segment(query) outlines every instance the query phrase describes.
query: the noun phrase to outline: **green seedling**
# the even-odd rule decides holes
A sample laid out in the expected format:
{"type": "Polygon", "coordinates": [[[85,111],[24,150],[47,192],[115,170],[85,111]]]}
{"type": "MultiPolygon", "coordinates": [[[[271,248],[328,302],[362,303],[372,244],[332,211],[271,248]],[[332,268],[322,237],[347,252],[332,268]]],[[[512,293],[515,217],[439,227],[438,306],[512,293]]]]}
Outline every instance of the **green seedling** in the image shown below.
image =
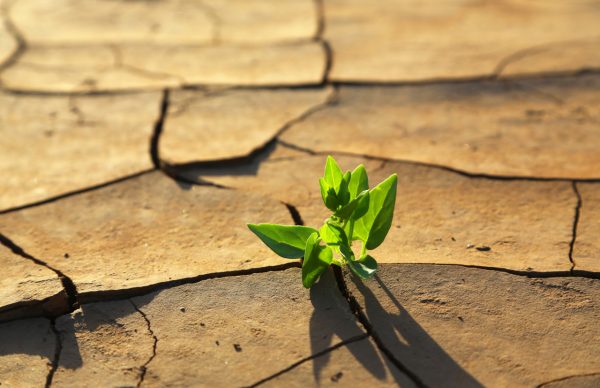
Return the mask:
{"type": "Polygon", "coordinates": [[[249,229],[257,235],[269,248],[282,257],[289,259],[304,258],[302,265],[302,280],[304,287],[310,288],[330,265],[342,266],[347,265],[353,273],[364,279],[370,278],[377,270],[377,261],[367,253],[382,244],[391,226],[394,210],[397,186],[397,175],[393,174],[373,188],[369,189],[367,172],[362,164],[350,172],[343,173],[338,164],[332,156],[328,156],[323,177],[319,179],[322,198],[325,206],[334,213],[326,220],[319,230],[304,226],[291,226],[272,224],[248,224],[249,229]],[[353,242],[360,244],[360,248],[352,246],[353,242]]]}

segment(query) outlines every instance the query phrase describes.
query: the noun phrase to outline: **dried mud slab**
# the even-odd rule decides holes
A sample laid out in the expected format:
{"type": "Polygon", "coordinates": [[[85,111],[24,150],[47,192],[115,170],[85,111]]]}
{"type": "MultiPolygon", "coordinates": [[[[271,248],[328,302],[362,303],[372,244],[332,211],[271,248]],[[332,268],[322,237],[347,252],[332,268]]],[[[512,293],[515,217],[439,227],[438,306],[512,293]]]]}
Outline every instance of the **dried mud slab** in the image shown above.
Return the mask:
{"type": "MultiPolygon", "coordinates": [[[[421,263],[456,264],[502,268],[511,270],[549,272],[570,270],[569,250],[577,198],[569,182],[541,182],[518,180],[496,180],[484,178],[469,178],[456,173],[433,167],[420,166],[408,163],[387,162],[333,154],[344,170],[352,169],[362,162],[368,170],[371,188],[393,173],[398,173],[398,188],[394,220],[385,242],[372,255],[381,263],[421,263]]],[[[181,168],[178,173],[189,179],[205,180],[241,190],[257,192],[294,205],[307,226],[320,226],[331,213],[323,206],[317,179],[323,175],[326,155],[306,155],[278,146],[261,159],[245,166],[221,168],[181,168]]]]}
{"type": "Polygon", "coordinates": [[[198,1],[180,0],[133,2],[126,1],[70,0],[60,0],[49,3],[43,0],[16,1],[9,11],[15,24],[19,26],[26,40],[36,45],[49,45],[106,44],[126,42],[180,45],[191,44],[205,44],[218,42],[235,43],[265,43],[311,39],[317,30],[316,7],[311,0],[293,1],[261,0],[208,0],[198,1]]]}
{"type": "Polygon", "coordinates": [[[600,329],[597,323],[600,318],[600,284],[599,280],[573,277],[536,279],[494,271],[453,266],[406,265],[381,265],[378,279],[363,283],[346,277],[346,283],[371,323],[374,332],[399,361],[418,376],[428,386],[445,386],[449,381],[458,386],[533,386],[566,376],[594,373],[600,369],[600,349],[597,345],[600,329]]]}
{"type": "Polygon", "coordinates": [[[412,81],[482,77],[500,73],[504,75],[519,75],[546,72],[563,72],[600,67],[600,57],[596,48],[600,42],[600,28],[597,21],[600,16],[600,11],[594,1],[541,1],[515,0],[500,2],[473,2],[458,0],[440,2],[435,0],[379,1],[366,9],[360,0],[326,0],[325,5],[325,37],[331,44],[335,58],[331,74],[332,79],[342,81],[412,81]]]}
{"type": "Polygon", "coordinates": [[[2,268],[2,275],[0,279],[0,321],[34,315],[41,315],[45,313],[55,314],[65,312],[67,308],[67,300],[60,280],[56,273],[45,267],[13,253],[0,244],[0,268],[2,268]]]}
{"type": "Polygon", "coordinates": [[[247,229],[246,222],[272,222],[286,224],[293,224],[290,214],[283,204],[263,196],[205,186],[191,186],[178,183],[158,172],[153,172],[96,190],[17,212],[0,215],[0,227],[18,245],[33,256],[60,270],[73,280],[82,300],[90,300],[90,293],[109,292],[145,287],[163,282],[221,272],[252,269],[287,264],[292,261],[279,258],[247,229]]]}
{"type": "Polygon", "coordinates": [[[7,89],[34,92],[77,92],[143,90],[197,84],[280,85],[316,84],[321,82],[325,65],[325,53],[321,44],[312,40],[317,32],[317,14],[314,2],[307,0],[292,2],[276,2],[272,0],[246,1],[195,1],[128,2],[60,0],[58,4],[41,1],[18,2],[11,7],[10,15],[24,37],[28,47],[23,54],[1,74],[0,79],[7,89]]]}
{"type": "Polygon", "coordinates": [[[158,118],[161,95],[157,93],[134,94],[122,96],[29,96],[0,93],[0,174],[3,178],[0,199],[0,210],[31,203],[119,178],[152,167],[148,149],[154,123],[158,118]]]}
{"type": "Polygon", "coordinates": [[[577,227],[576,233],[576,238],[573,249],[574,270],[593,272],[600,272],[600,183],[577,183],[577,188],[580,194],[581,198],[580,218],[577,227]]]}
{"type": "Polygon", "coordinates": [[[40,387],[45,386],[47,376],[51,369],[51,364],[54,359],[56,335],[52,332],[50,321],[44,318],[35,318],[4,323],[0,323],[0,383],[2,387],[40,387]]]}
{"type": "MultiPolygon", "coordinates": [[[[364,333],[339,291],[331,273],[327,273],[310,291],[302,288],[300,269],[206,280],[198,283],[177,287],[132,299],[149,320],[153,332],[157,338],[156,355],[147,366],[144,384],[150,386],[247,386],[272,375],[304,358],[364,333]]],[[[353,356],[363,359],[378,355],[370,343],[353,356]]],[[[328,379],[326,362],[314,371],[318,380],[328,379]]]]}
{"type": "Polygon", "coordinates": [[[600,177],[600,157],[596,145],[600,143],[600,133],[597,129],[600,116],[600,76],[591,75],[568,78],[531,80],[514,83],[478,82],[459,84],[442,84],[421,86],[341,87],[338,97],[339,103],[316,113],[291,128],[280,137],[283,141],[314,150],[328,152],[336,151],[413,161],[443,166],[474,174],[527,177],[588,179],[600,177]]]}
{"type": "Polygon", "coordinates": [[[283,128],[306,113],[324,104],[332,91],[326,88],[317,89],[248,90],[202,91],[178,91],[171,94],[169,108],[159,146],[161,159],[169,163],[185,163],[242,157],[265,145],[283,128]]]}
{"type": "Polygon", "coordinates": [[[56,326],[62,341],[62,346],[58,366],[53,379],[53,385],[64,387],[80,387],[84,385],[96,385],[100,376],[103,386],[122,387],[134,387],[140,381],[143,365],[152,357],[154,340],[144,318],[129,300],[121,301],[86,304],[74,312],[57,319],[56,326]]]}
{"type": "Polygon", "coordinates": [[[82,92],[143,90],[201,84],[218,85],[252,85],[256,86],[314,84],[320,83],[325,65],[325,54],[320,44],[312,42],[273,45],[233,46],[124,45],[120,46],[84,46],[30,47],[15,63],[1,74],[0,80],[7,89],[34,92],[82,92]]]}
{"type": "Polygon", "coordinates": [[[331,386],[386,387],[394,386],[407,387],[415,387],[417,386],[395,367],[382,353],[378,351],[372,339],[367,338],[362,340],[345,345],[330,352],[310,360],[283,374],[272,379],[261,385],[265,387],[286,387],[331,386]]]}

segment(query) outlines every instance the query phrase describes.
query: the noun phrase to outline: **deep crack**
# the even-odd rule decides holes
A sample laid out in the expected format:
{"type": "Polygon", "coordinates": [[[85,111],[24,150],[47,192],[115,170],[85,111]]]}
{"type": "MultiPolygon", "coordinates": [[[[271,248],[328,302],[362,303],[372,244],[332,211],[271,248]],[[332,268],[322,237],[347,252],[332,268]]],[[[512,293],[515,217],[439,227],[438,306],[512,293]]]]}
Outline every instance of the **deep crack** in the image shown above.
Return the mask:
{"type": "Polygon", "coordinates": [[[572,274],[576,264],[573,257],[574,247],[576,242],[577,234],[577,230],[579,222],[581,209],[582,205],[582,198],[580,193],[578,190],[576,181],[572,181],[572,187],[574,192],[577,198],[576,206],[574,212],[574,216],[572,230],[572,238],[569,245],[569,249],[568,256],[571,263],[571,268],[570,270],[572,274]]]}
{"type": "Polygon", "coordinates": [[[145,378],[147,372],[147,368],[150,363],[154,359],[156,355],[158,339],[152,329],[150,320],[144,312],[130,299],[129,301],[133,306],[136,311],[142,316],[146,323],[148,332],[149,332],[153,339],[153,343],[152,354],[148,359],[140,368],[140,377],[137,386],[139,388],[143,382],[145,378]]]}
{"type": "MultiPolygon", "coordinates": [[[[370,160],[390,162],[400,163],[418,166],[428,167],[450,172],[469,178],[495,180],[520,181],[545,182],[573,182],[573,178],[545,177],[522,176],[514,175],[496,175],[481,173],[473,173],[447,166],[419,161],[393,158],[350,152],[346,151],[332,150],[318,151],[279,139],[277,143],[284,147],[310,155],[319,155],[323,156],[332,155],[338,155],[352,157],[358,157],[370,160]]],[[[596,178],[589,178],[577,179],[578,182],[600,183],[600,177],[596,178]]]]}
{"type": "Polygon", "coordinates": [[[67,297],[67,307],[55,312],[50,312],[52,318],[56,317],[56,316],[71,312],[79,307],[79,296],[72,280],[61,271],[53,267],[41,260],[36,258],[29,254],[7,237],[0,232],[0,243],[9,249],[15,254],[31,261],[36,264],[44,267],[54,272],[60,280],[67,297]]]}
{"type": "Polygon", "coordinates": [[[325,9],[324,0],[314,0],[316,12],[317,24],[317,30],[315,34],[314,40],[321,43],[325,56],[325,61],[321,83],[323,85],[329,85],[329,80],[330,74],[333,63],[333,51],[331,46],[324,36],[326,26],[325,9]]]}
{"type": "Polygon", "coordinates": [[[199,275],[197,276],[166,281],[133,288],[113,290],[86,292],[78,295],[80,303],[87,304],[87,303],[128,299],[134,297],[187,284],[197,283],[205,280],[236,276],[242,276],[260,273],[280,271],[284,271],[293,268],[301,268],[300,261],[288,261],[278,265],[246,269],[226,271],[199,275]]]}
{"type": "Polygon", "coordinates": [[[362,334],[336,344],[323,350],[306,357],[275,373],[248,386],[248,388],[253,388],[259,386],[284,374],[294,369],[304,363],[311,360],[319,357],[323,355],[331,352],[339,348],[350,344],[356,342],[364,340],[370,336],[367,334],[362,334]]]}
{"type": "Polygon", "coordinates": [[[153,133],[150,142],[150,157],[155,168],[160,170],[161,166],[161,163],[159,155],[159,145],[160,137],[163,131],[165,121],[167,116],[169,104],[169,89],[164,89],[162,99],[161,101],[159,115],[155,123],[153,133]]]}
{"type": "Polygon", "coordinates": [[[418,376],[407,367],[399,360],[395,356],[385,345],[374,329],[366,316],[357,300],[351,294],[347,287],[343,277],[342,268],[334,266],[333,269],[336,281],[339,289],[344,298],[346,299],[352,312],[364,328],[368,335],[370,335],[377,347],[394,365],[394,366],[405,374],[411,379],[416,386],[421,387],[426,387],[426,386],[419,376],[418,376]]]}
{"type": "Polygon", "coordinates": [[[303,220],[299,212],[295,206],[291,204],[287,203],[284,203],[284,204],[288,210],[295,224],[296,225],[303,226],[305,225],[303,220]]]}
{"type": "Polygon", "coordinates": [[[81,189],[71,191],[51,197],[38,201],[2,210],[0,210],[0,215],[14,212],[50,203],[77,195],[103,188],[108,186],[126,181],[155,171],[153,167],[152,169],[145,170],[132,174],[124,176],[119,178],[83,188],[81,189]]]}
{"type": "Polygon", "coordinates": [[[56,323],[55,318],[51,318],[51,329],[55,337],[55,350],[53,359],[51,362],[51,368],[46,377],[45,388],[50,388],[52,384],[53,378],[59,366],[60,356],[62,352],[62,336],[56,328],[56,323]]]}

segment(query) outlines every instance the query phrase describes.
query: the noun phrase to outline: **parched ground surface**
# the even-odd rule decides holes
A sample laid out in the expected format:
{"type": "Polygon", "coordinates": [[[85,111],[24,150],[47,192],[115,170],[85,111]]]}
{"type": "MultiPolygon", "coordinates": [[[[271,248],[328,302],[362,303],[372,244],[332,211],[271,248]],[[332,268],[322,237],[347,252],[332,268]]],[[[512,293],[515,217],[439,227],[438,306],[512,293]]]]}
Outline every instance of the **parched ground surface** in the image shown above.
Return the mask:
{"type": "Polygon", "coordinates": [[[172,0],[150,1],[86,0],[0,0],[0,326],[0,386],[16,387],[367,386],[440,387],[591,387],[600,385],[600,8],[599,0],[502,0],[494,1],[384,0],[370,3],[354,0],[172,0]],[[246,229],[246,222],[319,225],[327,215],[317,182],[329,153],[347,170],[363,162],[373,184],[396,172],[399,178],[394,222],[385,243],[372,253],[381,264],[377,277],[362,283],[345,270],[327,272],[310,291],[301,287],[299,261],[279,259],[246,229]]]}

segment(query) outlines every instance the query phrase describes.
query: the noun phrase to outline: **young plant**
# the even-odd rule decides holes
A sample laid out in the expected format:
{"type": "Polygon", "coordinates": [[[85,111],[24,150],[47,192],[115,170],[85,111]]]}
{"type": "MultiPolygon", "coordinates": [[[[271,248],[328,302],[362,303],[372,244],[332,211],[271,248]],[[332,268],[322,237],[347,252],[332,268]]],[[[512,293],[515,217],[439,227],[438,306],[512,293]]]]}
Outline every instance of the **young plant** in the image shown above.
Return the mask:
{"type": "Polygon", "coordinates": [[[367,173],[362,163],[351,172],[343,173],[338,164],[332,156],[328,156],[323,177],[319,179],[321,193],[325,206],[334,213],[326,220],[319,230],[304,226],[291,226],[271,224],[248,224],[249,229],[253,232],[270,248],[279,255],[288,259],[304,258],[302,266],[302,280],[304,287],[310,288],[331,264],[339,266],[347,265],[353,273],[364,279],[373,276],[377,268],[377,261],[367,252],[378,247],[384,240],[391,226],[394,210],[397,186],[397,175],[393,174],[373,188],[369,190],[367,173]],[[351,245],[356,241],[360,244],[360,249],[351,245]]]}

